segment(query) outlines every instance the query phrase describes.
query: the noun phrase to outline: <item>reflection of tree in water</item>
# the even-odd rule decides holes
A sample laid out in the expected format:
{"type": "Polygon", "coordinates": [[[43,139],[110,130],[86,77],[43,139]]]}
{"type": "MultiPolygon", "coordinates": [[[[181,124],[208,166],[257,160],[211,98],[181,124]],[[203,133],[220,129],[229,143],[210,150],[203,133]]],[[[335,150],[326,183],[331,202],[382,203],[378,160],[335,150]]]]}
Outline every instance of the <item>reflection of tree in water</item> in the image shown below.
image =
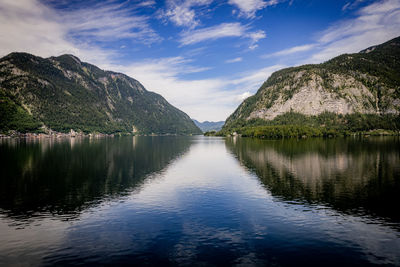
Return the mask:
{"type": "Polygon", "coordinates": [[[274,196],[286,201],[299,201],[304,203],[328,205],[342,212],[377,215],[396,221],[400,221],[400,213],[396,206],[400,201],[400,142],[398,138],[340,139],[278,140],[273,141],[259,140],[247,138],[232,138],[226,140],[226,145],[246,167],[254,171],[265,186],[274,196]]]}
{"type": "Polygon", "coordinates": [[[49,212],[62,215],[66,213],[73,215],[93,204],[101,202],[103,198],[119,196],[138,188],[149,174],[162,170],[174,159],[187,151],[190,145],[190,139],[183,137],[126,137],[122,138],[87,139],[66,139],[60,140],[50,139],[29,143],[25,140],[2,142],[0,146],[0,160],[1,164],[0,177],[0,209],[10,216],[29,216],[42,212],[49,212]]]}

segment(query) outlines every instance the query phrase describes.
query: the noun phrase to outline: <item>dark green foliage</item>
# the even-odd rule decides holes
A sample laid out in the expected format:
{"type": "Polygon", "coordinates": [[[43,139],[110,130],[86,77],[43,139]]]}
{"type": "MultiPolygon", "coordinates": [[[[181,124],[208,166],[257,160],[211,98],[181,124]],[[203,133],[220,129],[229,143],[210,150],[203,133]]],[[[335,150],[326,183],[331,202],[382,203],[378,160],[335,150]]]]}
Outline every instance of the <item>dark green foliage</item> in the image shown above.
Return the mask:
{"type": "Polygon", "coordinates": [[[267,138],[271,139],[280,138],[291,138],[314,137],[320,137],[329,134],[322,130],[324,129],[306,126],[290,125],[276,125],[274,126],[266,126],[246,127],[240,130],[243,137],[248,137],[267,138]]]}
{"type": "Polygon", "coordinates": [[[400,116],[394,115],[361,114],[359,113],[343,115],[333,114],[335,113],[325,112],[317,116],[309,116],[302,114],[293,112],[289,112],[278,116],[275,119],[266,121],[261,119],[255,119],[247,121],[239,121],[231,128],[225,128],[218,133],[218,135],[225,135],[234,132],[249,137],[272,138],[297,137],[308,137],[349,135],[353,133],[359,133],[371,131],[378,129],[385,130],[391,133],[398,133],[400,130],[400,116]]]}
{"type": "Polygon", "coordinates": [[[393,99],[400,99],[400,37],[399,37],[380,45],[354,54],[347,54],[339,56],[322,64],[310,65],[288,68],[275,72],[263,84],[254,96],[247,98],[226,121],[219,134],[231,133],[235,131],[239,132],[244,127],[279,125],[298,125],[310,127],[321,127],[330,131],[336,131],[341,133],[367,131],[378,129],[397,131],[400,129],[399,122],[399,116],[393,114],[393,109],[400,111],[398,106],[393,105],[393,99]],[[308,116],[298,113],[291,112],[276,117],[272,120],[254,119],[249,119],[251,113],[262,109],[268,110],[281,95],[283,102],[291,99],[295,93],[313,77],[319,77],[322,81],[322,88],[337,98],[345,98],[346,96],[343,86],[336,86],[333,79],[335,75],[356,80],[366,87],[376,97],[376,101],[368,96],[362,96],[359,101],[368,110],[374,109],[377,114],[361,114],[339,115],[327,112],[314,116],[308,116]]]}
{"type": "Polygon", "coordinates": [[[16,104],[9,98],[0,93],[0,128],[2,132],[6,132],[10,130],[13,130],[24,133],[28,132],[37,131],[41,124],[33,119],[26,110],[24,110],[21,106],[16,104]]]}
{"type": "Polygon", "coordinates": [[[215,131],[208,131],[204,133],[204,136],[216,136],[217,134],[217,132],[215,131]]]}
{"type": "Polygon", "coordinates": [[[9,107],[2,116],[0,131],[14,130],[35,131],[42,125],[56,131],[67,132],[71,129],[87,133],[94,132],[108,133],[173,134],[200,134],[201,132],[187,115],[169,104],[162,96],[148,91],[137,81],[123,74],[105,71],[87,63],[83,63],[77,58],[71,55],[65,55],[45,59],[24,53],[13,53],[0,59],[0,93],[7,96],[10,102],[6,105],[14,105],[19,114],[25,114],[25,119],[12,115],[9,107]],[[34,121],[37,126],[30,129],[26,124],[29,120],[34,121]],[[24,106],[30,108],[32,115],[27,114],[24,106]],[[18,125],[9,124],[8,120],[14,120],[18,125]]]}

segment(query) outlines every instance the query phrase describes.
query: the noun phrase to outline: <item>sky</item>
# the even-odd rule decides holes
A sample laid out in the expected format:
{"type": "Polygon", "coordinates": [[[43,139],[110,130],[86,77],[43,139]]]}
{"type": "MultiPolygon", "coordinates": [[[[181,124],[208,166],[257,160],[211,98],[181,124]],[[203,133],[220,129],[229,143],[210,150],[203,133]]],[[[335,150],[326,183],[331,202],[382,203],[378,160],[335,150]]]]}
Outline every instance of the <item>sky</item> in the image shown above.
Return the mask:
{"type": "Polygon", "coordinates": [[[84,61],[98,66],[103,69],[122,72],[141,82],[147,90],[159,93],[175,106],[199,121],[214,121],[225,120],[245,98],[255,94],[260,86],[274,71],[287,67],[311,63],[320,63],[343,53],[354,53],[370,46],[382,43],[400,35],[400,0],[198,0],[108,0],[104,1],[86,0],[0,0],[0,57],[12,52],[26,52],[43,57],[72,54],[84,61]]]}

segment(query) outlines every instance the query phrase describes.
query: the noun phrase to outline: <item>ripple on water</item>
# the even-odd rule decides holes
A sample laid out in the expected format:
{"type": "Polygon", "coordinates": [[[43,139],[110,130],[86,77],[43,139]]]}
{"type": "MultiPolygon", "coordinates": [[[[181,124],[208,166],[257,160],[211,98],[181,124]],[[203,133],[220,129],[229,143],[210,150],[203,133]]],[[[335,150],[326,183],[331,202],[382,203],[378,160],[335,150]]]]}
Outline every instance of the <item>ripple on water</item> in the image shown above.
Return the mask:
{"type": "Polygon", "coordinates": [[[338,139],[333,142],[326,139],[267,141],[237,138],[233,139],[193,137],[128,137],[89,142],[83,139],[72,147],[67,141],[48,144],[39,142],[8,145],[5,141],[0,144],[0,231],[2,239],[0,246],[0,266],[28,262],[33,265],[106,264],[191,265],[195,262],[200,265],[307,265],[350,265],[387,264],[400,265],[400,215],[397,207],[400,182],[398,139],[382,142],[372,139],[366,140],[338,139]]]}

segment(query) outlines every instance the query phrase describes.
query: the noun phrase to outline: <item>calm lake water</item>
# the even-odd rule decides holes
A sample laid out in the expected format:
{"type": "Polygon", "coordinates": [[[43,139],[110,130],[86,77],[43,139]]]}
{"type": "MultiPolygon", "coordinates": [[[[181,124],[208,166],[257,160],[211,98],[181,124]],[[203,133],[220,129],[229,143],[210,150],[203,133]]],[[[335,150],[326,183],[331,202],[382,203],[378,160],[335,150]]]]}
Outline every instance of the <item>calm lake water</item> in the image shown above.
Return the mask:
{"type": "Polygon", "coordinates": [[[157,265],[296,265],[321,266],[386,264],[400,266],[400,139],[392,138],[279,140],[271,141],[240,138],[190,137],[125,137],[121,138],[89,139],[0,140],[0,265],[112,265],[116,264],[157,265]]]}

